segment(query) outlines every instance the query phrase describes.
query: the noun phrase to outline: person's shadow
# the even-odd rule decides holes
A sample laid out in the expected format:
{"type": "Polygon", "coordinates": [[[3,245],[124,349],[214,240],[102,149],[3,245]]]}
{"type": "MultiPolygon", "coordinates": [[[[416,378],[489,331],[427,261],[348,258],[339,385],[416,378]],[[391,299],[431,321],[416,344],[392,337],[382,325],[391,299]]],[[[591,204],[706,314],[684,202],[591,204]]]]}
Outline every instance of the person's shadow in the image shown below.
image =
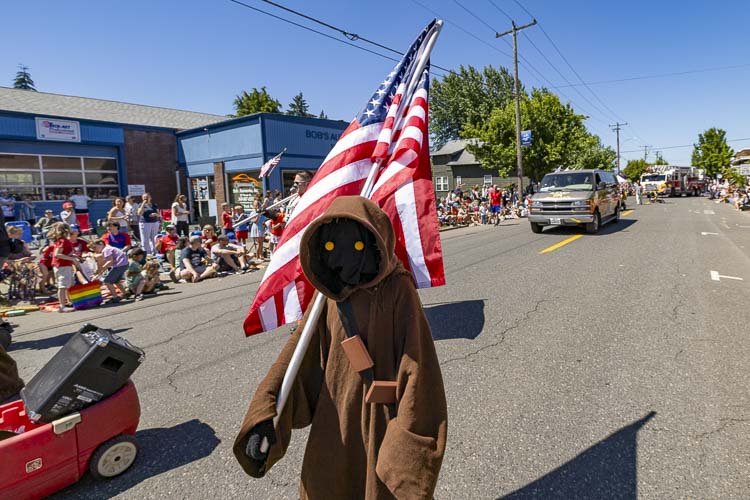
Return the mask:
{"type": "Polygon", "coordinates": [[[102,481],[96,480],[88,473],[77,483],[50,497],[59,499],[84,497],[89,498],[110,498],[129,489],[145,480],[209,456],[220,442],[211,426],[196,419],[194,419],[169,428],[155,428],[138,431],[135,436],[139,449],[137,457],[132,466],[121,475],[114,478],[102,481]]]}
{"type": "Polygon", "coordinates": [[[558,499],[636,499],[638,491],[637,484],[637,433],[646,423],[656,415],[656,411],[651,411],[642,418],[619,430],[584,451],[570,461],[520,489],[498,498],[516,500],[549,498],[558,499]]]}
{"type": "MultiPolygon", "coordinates": [[[[77,332],[70,332],[51,337],[34,340],[16,340],[16,335],[10,345],[8,351],[23,350],[23,349],[36,350],[41,350],[50,348],[61,347],[67,343],[77,332]]],[[[125,328],[113,329],[111,331],[119,335],[131,329],[129,326],[125,328]]]]}
{"type": "Polygon", "coordinates": [[[434,341],[452,339],[474,339],[481,333],[485,322],[484,311],[484,299],[449,302],[426,306],[424,310],[429,323],[434,341]]]}

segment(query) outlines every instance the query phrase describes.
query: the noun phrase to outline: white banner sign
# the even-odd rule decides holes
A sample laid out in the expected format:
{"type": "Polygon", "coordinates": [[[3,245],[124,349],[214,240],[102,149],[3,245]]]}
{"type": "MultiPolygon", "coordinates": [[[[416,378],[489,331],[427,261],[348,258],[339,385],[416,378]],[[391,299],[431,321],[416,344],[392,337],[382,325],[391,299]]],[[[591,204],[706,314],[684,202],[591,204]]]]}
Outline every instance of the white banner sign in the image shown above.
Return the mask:
{"type": "Polygon", "coordinates": [[[746,176],[750,176],[750,165],[742,165],[740,166],[739,167],[739,171],[740,175],[746,176]]]}
{"type": "Polygon", "coordinates": [[[128,185],[128,195],[135,196],[139,196],[143,195],[146,191],[145,190],[145,185],[140,184],[142,185],[128,185]]]}
{"type": "Polygon", "coordinates": [[[80,130],[80,126],[79,122],[75,121],[35,117],[37,139],[42,140],[47,140],[73,142],[81,142],[80,130]]]}

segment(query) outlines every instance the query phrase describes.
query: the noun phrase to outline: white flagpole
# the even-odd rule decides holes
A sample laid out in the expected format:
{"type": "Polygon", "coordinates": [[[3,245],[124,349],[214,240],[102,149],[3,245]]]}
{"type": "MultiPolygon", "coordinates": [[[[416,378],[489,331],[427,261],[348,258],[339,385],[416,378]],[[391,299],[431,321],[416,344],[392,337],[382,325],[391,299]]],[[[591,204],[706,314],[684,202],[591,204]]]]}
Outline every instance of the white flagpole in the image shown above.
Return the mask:
{"type": "MultiPolygon", "coordinates": [[[[273,419],[275,429],[291,392],[293,384],[310,343],[313,331],[321,314],[326,297],[322,293],[317,293],[314,300],[310,305],[310,312],[304,325],[288,367],[285,373],[276,403],[276,415],[273,419]]],[[[413,91],[420,79],[443,24],[443,20],[438,20],[428,35],[429,38],[418,62],[416,71],[411,74],[409,84],[406,88],[413,91]]],[[[368,198],[371,196],[377,174],[380,167],[380,162],[374,162],[361,192],[361,196],[368,198]]],[[[265,453],[270,445],[265,437],[261,445],[261,452],[265,453]]],[[[400,105],[407,106],[411,98],[401,100],[400,105]]],[[[403,114],[400,110],[397,116],[403,114]]]]}

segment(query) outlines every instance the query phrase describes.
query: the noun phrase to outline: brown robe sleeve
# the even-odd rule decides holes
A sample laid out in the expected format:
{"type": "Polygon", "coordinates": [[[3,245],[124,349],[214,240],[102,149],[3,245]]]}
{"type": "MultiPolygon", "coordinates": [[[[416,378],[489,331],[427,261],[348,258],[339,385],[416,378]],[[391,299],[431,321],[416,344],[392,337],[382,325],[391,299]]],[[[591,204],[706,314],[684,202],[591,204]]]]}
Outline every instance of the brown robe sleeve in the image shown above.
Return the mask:
{"type": "Polygon", "coordinates": [[[0,345],[0,403],[19,392],[23,388],[24,384],[18,373],[17,366],[14,360],[8,355],[4,349],[0,345]]]}
{"type": "Polygon", "coordinates": [[[260,423],[272,419],[276,416],[276,400],[282,384],[283,378],[301,334],[309,312],[309,307],[301,324],[293,333],[267,374],[258,387],[252,399],[233,447],[234,454],[245,472],[255,478],[263,477],[273,464],[283,457],[290,441],[292,428],[302,428],[311,424],[322,382],[324,368],[321,356],[321,331],[325,321],[326,310],[324,309],[316,327],[291,392],[276,429],[277,442],[271,446],[266,463],[256,461],[247,456],[245,452],[251,428],[260,423]]]}
{"type": "Polygon", "coordinates": [[[410,284],[398,287],[399,292],[395,301],[395,324],[406,333],[397,379],[397,416],[389,422],[379,451],[376,472],[379,477],[396,498],[432,498],[441,466],[446,444],[447,424],[447,408],[442,377],[430,329],[414,286],[410,284]]]}

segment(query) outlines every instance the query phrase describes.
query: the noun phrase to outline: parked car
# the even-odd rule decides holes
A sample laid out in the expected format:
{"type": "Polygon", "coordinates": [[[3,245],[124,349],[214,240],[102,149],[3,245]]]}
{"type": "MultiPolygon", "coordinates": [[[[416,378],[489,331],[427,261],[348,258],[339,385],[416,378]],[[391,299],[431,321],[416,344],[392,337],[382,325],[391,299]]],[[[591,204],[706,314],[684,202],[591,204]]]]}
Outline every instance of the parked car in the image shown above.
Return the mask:
{"type": "Polygon", "coordinates": [[[572,170],[551,173],[544,176],[540,184],[538,192],[532,196],[529,218],[531,228],[534,233],[542,233],[544,226],[584,226],[587,232],[592,234],[598,232],[603,223],[619,221],[623,201],[621,197],[619,185],[615,176],[612,172],[601,170],[572,170]]]}
{"type": "Polygon", "coordinates": [[[138,446],[134,436],[140,420],[140,406],[136,388],[129,380],[124,387],[111,396],[78,412],[70,414],[52,422],[35,424],[28,417],[22,400],[0,405],[0,455],[2,462],[0,469],[0,490],[2,497],[27,500],[43,498],[76,482],[88,471],[97,479],[110,478],[125,472],[135,461],[138,451],[138,446]]]}

